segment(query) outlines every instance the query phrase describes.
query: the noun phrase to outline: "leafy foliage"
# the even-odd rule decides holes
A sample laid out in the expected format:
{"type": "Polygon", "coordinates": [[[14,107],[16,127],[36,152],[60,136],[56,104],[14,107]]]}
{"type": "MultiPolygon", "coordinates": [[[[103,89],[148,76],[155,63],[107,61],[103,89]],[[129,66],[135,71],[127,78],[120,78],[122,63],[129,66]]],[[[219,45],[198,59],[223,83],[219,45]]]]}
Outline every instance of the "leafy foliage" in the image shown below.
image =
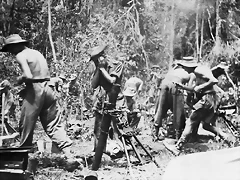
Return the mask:
{"type": "MultiPolygon", "coordinates": [[[[153,64],[157,64],[162,68],[162,73],[166,72],[169,66],[171,50],[171,42],[173,37],[174,39],[173,43],[175,59],[183,56],[196,55],[196,22],[198,22],[199,41],[202,47],[202,54],[203,60],[212,64],[216,63],[223,59],[227,59],[233,66],[233,71],[237,69],[239,49],[239,23],[238,21],[240,13],[238,1],[231,0],[220,0],[218,8],[215,1],[197,0],[175,0],[175,4],[167,0],[155,1],[157,0],[142,1],[135,0],[123,1],[98,0],[60,1],[52,0],[51,5],[52,23],[52,36],[56,53],[57,59],[56,63],[52,61],[53,57],[47,31],[48,25],[47,2],[42,0],[4,0],[0,12],[0,33],[3,38],[12,33],[18,33],[23,37],[31,40],[31,47],[35,48],[43,53],[47,59],[53,73],[57,75],[64,72],[67,74],[77,73],[79,81],[84,85],[89,85],[91,75],[94,70],[94,66],[88,62],[89,57],[88,50],[95,45],[105,43],[109,44],[108,54],[110,59],[118,59],[124,62],[127,68],[126,73],[134,71],[138,72],[143,69],[148,69],[153,64]],[[221,44],[216,46],[216,11],[219,8],[220,26],[220,34],[221,44]],[[198,12],[199,16],[198,21],[196,21],[197,4],[199,4],[198,12]],[[171,34],[171,28],[174,28],[174,37],[171,34]],[[201,34],[203,37],[201,41],[201,34]]],[[[8,77],[14,80],[19,72],[19,70],[11,58],[1,55],[2,62],[0,66],[3,78],[8,77]]]]}

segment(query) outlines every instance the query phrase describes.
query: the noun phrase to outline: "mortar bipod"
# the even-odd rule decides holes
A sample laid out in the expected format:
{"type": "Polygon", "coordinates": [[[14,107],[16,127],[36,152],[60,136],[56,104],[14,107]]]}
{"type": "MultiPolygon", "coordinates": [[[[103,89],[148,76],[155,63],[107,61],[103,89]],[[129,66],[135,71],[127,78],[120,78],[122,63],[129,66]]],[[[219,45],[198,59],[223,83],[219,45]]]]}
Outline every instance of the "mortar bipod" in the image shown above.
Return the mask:
{"type": "MultiPolygon", "coordinates": [[[[130,142],[129,143],[132,147],[133,150],[137,157],[140,162],[141,166],[143,163],[143,161],[139,153],[138,152],[136,147],[132,141],[132,136],[135,139],[139,146],[143,149],[146,154],[157,167],[159,167],[159,165],[153,157],[147,150],[140,141],[134,133],[133,129],[130,127],[126,127],[128,128],[123,128],[123,134],[121,135],[121,139],[123,142],[123,146],[126,146],[126,142],[130,142]]],[[[128,158],[129,157],[126,147],[124,147],[125,154],[126,154],[128,160],[128,158]]],[[[129,162],[130,164],[130,161],[129,162]]]]}

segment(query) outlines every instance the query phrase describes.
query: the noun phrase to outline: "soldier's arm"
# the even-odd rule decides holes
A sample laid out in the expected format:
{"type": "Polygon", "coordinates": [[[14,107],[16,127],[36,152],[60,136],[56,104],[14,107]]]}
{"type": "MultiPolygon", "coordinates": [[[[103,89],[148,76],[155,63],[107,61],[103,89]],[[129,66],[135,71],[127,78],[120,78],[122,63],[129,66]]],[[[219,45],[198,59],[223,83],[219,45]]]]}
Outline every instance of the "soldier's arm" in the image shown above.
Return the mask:
{"type": "Polygon", "coordinates": [[[177,82],[173,82],[176,86],[182,89],[187,91],[192,92],[194,91],[194,87],[182,84],[177,82]]]}
{"type": "Polygon", "coordinates": [[[115,67],[113,71],[109,74],[106,70],[105,68],[101,67],[100,68],[101,71],[103,75],[109,82],[113,84],[114,83],[115,83],[118,77],[119,79],[122,74],[123,70],[123,64],[119,62],[115,67]]]}
{"type": "Polygon", "coordinates": [[[188,83],[187,83],[189,87],[194,87],[195,85],[196,77],[194,73],[190,73],[189,75],[189,79],[188,83]]]}
{"type": "Polygon", "coordinates": [[[16,57],[16,59],[20,66],[22,71],[22,76],[18,77],[18,82],[21,83],[25,80],[28,79],[32,79],[33,77],[33,76],[31,72],[28,64],[27,59],[23,54],[18,55],[20,54],[18,54],[16,57]]]}
{"type": "Polygon", "coordinates": [[[185,79],[185,83],[187,84],[177,83],[179,82],[173,82],[176,86],[180,88],[189,92],[193,92],[194,90],[195,83],[196,77],[194,73],[190,73],[188,77],[188,78],[185,79]]]}
{"type": "Polygon", "coordinates": [[[113,84],[114,83],[115,83],[117,78],[114,76],[110,76],[110,75],[106,70],[105,68],[100,68],[101,71],[103,75],[109,82],[113,84]]]}

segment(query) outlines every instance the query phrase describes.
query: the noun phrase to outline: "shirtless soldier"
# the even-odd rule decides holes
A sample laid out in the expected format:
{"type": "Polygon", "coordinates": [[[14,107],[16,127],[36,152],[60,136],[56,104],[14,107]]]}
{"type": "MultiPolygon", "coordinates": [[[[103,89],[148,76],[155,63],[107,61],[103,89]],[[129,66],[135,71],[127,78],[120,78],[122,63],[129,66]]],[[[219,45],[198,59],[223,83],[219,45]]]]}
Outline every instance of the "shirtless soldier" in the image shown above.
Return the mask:
{"type": "Polygon", "coordinates": [[[197,62],[193,60],[193,57],[183,57],[183,60],[179,60],[176,62],[176,66],[167,73],[160,86],[160,94],[158,98],[158,104],[156,104],[156,112],[154,117],[154,121],[153,140],[155,141],[164,139],[164,137],[161,133],[159,136],[159,131],[162,126],[162,119],[166,116],[167,112],[169,109],[174,113],[175,119],[174,126],[176,134],[176,136],[177,140],[180,136],[185,124],[184,99],[183,93],[179,91],[174,83],[175,82],[181,83],[184,84],[192,83],[191,78],[191,74],[196,67],[198,66],[197,62]]]}
{"type": "Polygon", "coordinates": [[[54,90],[49,86],[50,75],[46,59],[43,56],[39,51],[31,49],[27,47],[28,41],[24,40],[17,34],[13,34],[5,39],[5,43],[0,52],[8,52],[15,55],[17,61],[20,66],[22,71],[22,75],[17,78],[17,82],[20,86],[20,84],[25,83],[26,86],[24,90],[25,91],[23,99],[24,99],[22,106],[20,120],[19,124],[20,138],[20,147],[32,146],[33,134],[35,125],[38,118],[39,117],[43,127],[46,133],[62,152],[64,152],[69,161],[69,162],[76,163],[72,158],[72,154],[70,153],[70,149],[72,142],[67,135],[66,132],[60,122],[61,121],[61,117],[58,104],[57,99],[54,94],[54,90]]]}

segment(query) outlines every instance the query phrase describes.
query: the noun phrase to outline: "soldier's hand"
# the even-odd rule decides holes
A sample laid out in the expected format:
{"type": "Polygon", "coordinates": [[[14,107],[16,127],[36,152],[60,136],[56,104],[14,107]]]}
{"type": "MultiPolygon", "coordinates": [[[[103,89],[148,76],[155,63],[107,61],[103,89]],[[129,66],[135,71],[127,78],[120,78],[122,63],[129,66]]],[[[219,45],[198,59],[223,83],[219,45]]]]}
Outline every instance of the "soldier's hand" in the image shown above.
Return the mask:
{"type": "Polygon", "coordinates": [[[108,65],[107,61],[103,60],[99,62],[98,66],[99,68],[103,68],[106,69],[108,65]]]}

